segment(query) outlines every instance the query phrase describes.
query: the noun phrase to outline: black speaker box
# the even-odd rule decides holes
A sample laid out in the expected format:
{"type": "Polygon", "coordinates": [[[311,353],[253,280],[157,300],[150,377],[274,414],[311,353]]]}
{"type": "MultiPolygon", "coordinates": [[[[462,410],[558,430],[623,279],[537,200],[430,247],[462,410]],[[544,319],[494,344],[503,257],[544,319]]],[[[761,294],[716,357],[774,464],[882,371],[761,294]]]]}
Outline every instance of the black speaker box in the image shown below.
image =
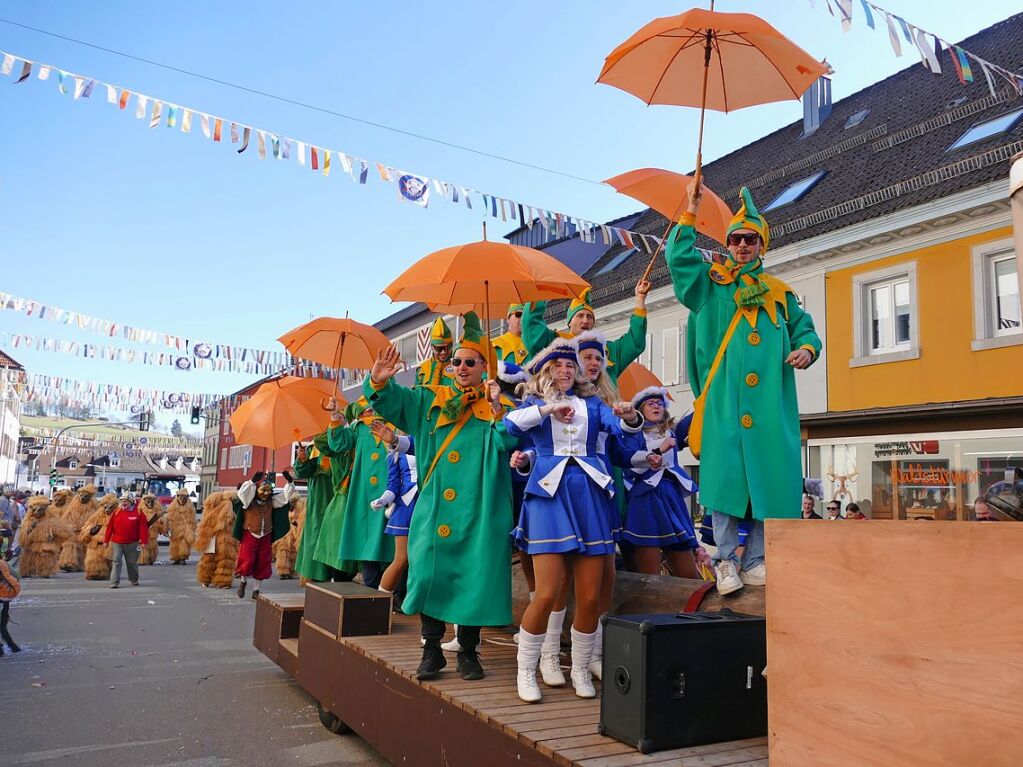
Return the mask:
{"type": "Polygon", "coordinates": [[[600,733],[635,746],[641,753],[764,736],[767,732],[766,679],[761,675],[766,665],[766,626],[764,618],[736,613],[726,609],[716,612],[612,616],[604,616],[600,733]]]}

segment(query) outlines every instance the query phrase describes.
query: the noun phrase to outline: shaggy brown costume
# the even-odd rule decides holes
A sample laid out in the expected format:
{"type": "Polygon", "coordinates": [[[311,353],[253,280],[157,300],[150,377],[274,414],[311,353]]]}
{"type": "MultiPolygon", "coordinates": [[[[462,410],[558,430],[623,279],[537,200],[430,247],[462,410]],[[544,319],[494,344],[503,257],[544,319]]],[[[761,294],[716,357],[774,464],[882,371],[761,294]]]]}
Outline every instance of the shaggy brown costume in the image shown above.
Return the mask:
{"type": "MultiPolygon", "coordinates": [[[[79,538],[84,522],[99,510],[96,496],[97,490],[94,485],[89,484],[81,488],[71,497],[63,499],[58,505],[61,509],[60,514],[63,520],[69,524],[74,534],[70,540],[65,543],[60,555],[59,565],[60,569],[66,572],[77,572],[83,569],[85,550],[79,538]]],[[[68,490],[61,490],[53,497],[56,502],[58,494],[66,493],[70,496],[72,491],[68,490]]]]}
{"type": "Polygon", "coordinates": [[[197,581],[204,586],[212,585],[219,588],[231,588],[239,545],[233,534],[235,517],[233,502],[237,496],[234,491],[222,491],[210,495],[205,501],[203,515],[197,529],[195,547],[201,555],[197,568],[197,581]],[[214,542],[214,551],[205,553],[211,542],[214,542]]]}
{"type": "Polygon", "coordinates": [[[79,539],[85,546],[84,569],[86,580],[109,580],[112,565],[110,554],[110,547],[103,543],[107,524],[113,512],[119,504],[117,496],[113,494],[107,494],[99,502],[99,509],[83,523],[79,539]]]}
{"type": "Polygon", "coordinates": [[[280,579],[292,579],[294,575],[294,570],[301,533],[301,527],[304,523],[305,509],[305,499],[296,497],[292,501],[289,516],[290,528],[287,534],[273,543],[272,547],[274,558],[274,564],[280,579]]]}
{"type": "Polygon", "coordinates": [[[167,530],[166,513],[164,509],[158,502],[155,494],[147,494],[140,500],[139,509],[146,517],[148,526],[148,540],[147,545],[141,548],[138,560],[138,565],[152,565],[159,559],[159,550],[157,536],[161,534],[165,534],[167,530]]]}
{"type": "Polygon", "coordinates": [[[48,578],[57,571],[63,544],[74,534],[69,524],[61,519],[57,512],[52,506],[50,500],[42,496],[32,496],[28,502],[26,518],[22,523],[19,533],[19,544],[22,551],[19,563],[19,575],[24,578],[37,577],[48,578]]]}
{"type": "Polygon", "coordinates": [[[196,510],[189,498],[187,493],[178,493],[168,506],[166,520],[170,537],[169,556],[173,564],[186,564],[189,554],[196,541],[197,515],[196,510]]]}

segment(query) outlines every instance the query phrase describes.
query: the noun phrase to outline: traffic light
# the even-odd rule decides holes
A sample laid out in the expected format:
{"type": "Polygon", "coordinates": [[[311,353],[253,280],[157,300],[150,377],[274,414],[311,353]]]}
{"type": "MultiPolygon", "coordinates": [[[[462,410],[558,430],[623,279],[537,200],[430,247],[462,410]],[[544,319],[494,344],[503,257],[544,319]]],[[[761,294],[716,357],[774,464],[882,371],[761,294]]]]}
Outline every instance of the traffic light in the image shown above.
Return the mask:
{"type": "Polygon", "coordinates": [[[57,484],[59,475],[56,468],[51,468],[49,474],[49,484],[54,487],[57,484]]]}
{"type": "Polygon", "coordinates": [[[196,425],[200,424],[201,414],[201,407],[191,407],[191,424],[196,425]]]}
{"type": "Polygon", "coordinates": [[[152,416],[151,411],[145,410],[139,414],[139,431],[148,431],[150,428],[152,416]]]}

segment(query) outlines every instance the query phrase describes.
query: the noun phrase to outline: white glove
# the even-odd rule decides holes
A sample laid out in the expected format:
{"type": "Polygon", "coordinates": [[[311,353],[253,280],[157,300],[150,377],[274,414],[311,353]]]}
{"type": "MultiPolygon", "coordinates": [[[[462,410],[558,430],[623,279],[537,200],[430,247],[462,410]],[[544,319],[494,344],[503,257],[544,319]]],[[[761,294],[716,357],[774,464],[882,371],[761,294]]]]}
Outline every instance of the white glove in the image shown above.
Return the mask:
{"type": "Polygon", "coordinates": [[[395,495],[391,490],[386,490],[380,497],[370,502],[371,509],[379,510],[391,505],[395,500],[395,495]]]}

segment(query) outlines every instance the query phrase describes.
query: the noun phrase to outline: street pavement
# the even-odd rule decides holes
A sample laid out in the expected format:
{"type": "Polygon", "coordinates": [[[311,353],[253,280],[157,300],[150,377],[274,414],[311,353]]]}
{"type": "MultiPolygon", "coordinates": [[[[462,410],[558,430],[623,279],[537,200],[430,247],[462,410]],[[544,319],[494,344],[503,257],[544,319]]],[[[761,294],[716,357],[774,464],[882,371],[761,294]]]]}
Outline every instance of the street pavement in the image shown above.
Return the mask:
{"type": "MultiPolygon", "coordinates": [[[[328,732],[319,722],[315,703],[292,679],[251,646],[255,602],[237,599],[235,591],[201,587],[195,580],[195,555],[187,566],[160,564],[141,568],[140,586],[110,590],[105,582],[85,581],[81,573],[22,580],[22,595],[12,606],[11,632],[24,651],[0,657],[0,766],[61,764],[85,767],[124,763],[139,767],[219,767],[246,766],[383,765],[388,764],[356,735],[340,736],[328,732]]],[[[264,593],[299,592],[298,581],[267,580],[264,593]]]]}

